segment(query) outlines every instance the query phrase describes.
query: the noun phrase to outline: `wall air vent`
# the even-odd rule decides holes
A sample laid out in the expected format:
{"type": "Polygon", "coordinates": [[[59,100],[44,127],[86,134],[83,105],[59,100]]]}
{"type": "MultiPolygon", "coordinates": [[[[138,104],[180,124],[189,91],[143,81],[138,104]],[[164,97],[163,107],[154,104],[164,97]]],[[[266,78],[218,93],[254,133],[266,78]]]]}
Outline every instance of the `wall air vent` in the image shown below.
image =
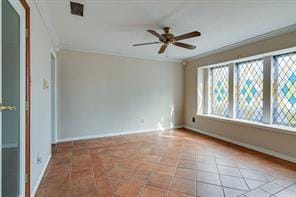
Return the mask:
{"type": "Polygon", "coordinates": [[[70,1],[71,13],[71,14],[81,16],[83,16],[83,13],[84,5],[79,3],[70,1]]]}

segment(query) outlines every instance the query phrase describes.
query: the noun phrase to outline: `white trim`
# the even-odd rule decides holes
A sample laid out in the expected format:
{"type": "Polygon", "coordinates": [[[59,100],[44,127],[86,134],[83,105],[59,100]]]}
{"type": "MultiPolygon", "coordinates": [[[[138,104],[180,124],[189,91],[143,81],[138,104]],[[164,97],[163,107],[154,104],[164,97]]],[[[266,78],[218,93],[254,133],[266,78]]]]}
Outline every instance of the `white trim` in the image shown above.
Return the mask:
{"type": "MultiPolygon", "coordinates": [[[[57,57],[55,52],[53,48],[51,48],[50,51],[50,58],[51,74],[51,80],[52,80],[52,68],[51,55],[53,56],[55,60],[54,64],[54,78],[55,80],[54,85],[55,83],[54,91],[55,96],[54,101],[55,105],[54,114],[55,119],[54,124],[55,122],[54,129],[51,121],[51,138],[52,136],[52,132],[56,133],[55,134],[55,139],[51,139],[52,141],[50,142],[54,144],[57,143],[57,135],[58,137],[57,130],[57,98],[57,87],[58,89],[57,82],[57,57]]],[[[52,95],[51,97],[51,103],[52,101],[52,95]]],[[[51,81],[51,85],[52,85],[52,81],[51,81]]],[[[53,87],[51,86],[50,86],[51,88],[53,87]]],[[[52,89],[51,92],[52,94],[52,89]]],[[[52,113],[52,108],[51,111],[52,113]]],[[[52,116],[51,117],[52,119],[52,116]]]]}
{"type": "Polygon", "coordinates": [[[73,141],[82,140],[98,138],[109,137],[124,135],[133,134],[143,133],[150,132],[161,131],[173,129],[183,128],[185,126],[181,125],[179,126],[170,127],[162,128],[156,128],[140,130],[136,130],[123,132],[109,133],[105,133],[94,135],[82,136],[76,137],[64,138],[58,139],[58,142],[62,142],[73,141]]]}
{"type": "Polygon", "coordinates": [[[228,65],[229,73],[229,80],[228,84],[229,92],[228,98],[229,106],[228,104],[229,112],[229,116],[230,118],[234,118],[235,116],[235,91],[235,65],[236,64],[232,63],[228,65]]]}
{"type": "Polygon", "coordinates": [[[268,124],[272,124],[273,111],[272,108],[273,110],[272,104],[273,106],[272,97],[272,92],[273,82],[272,78],[273,72],[272,73],[273,63],[273,56],[266,56],[263,60],[264,64],[263,71],[263,121],[261,122],[268,124]]]}
{"type": "Polygon", "coordinates": [[[217,49],[211,50],[207,52],[203,53],[193,57],[187,58],[184,60],[190,62],[198,59],[204,57],[222,52],[244,46],[255,43],[259,41],[266,40],[266,39],[282,35],[288,33],[296,31],[296,24],[295,24],[273,31],[269,32],[265,34],[260,35],[247,39],[243,40],[239,42],[222,47],[217,49]]]}
{"type": "Polygon", "coordinates": [[[93,53],[101,55],[108,55],[121,57],[138,59],[141,60],[147,60],[156,61],[167,62],[180,63],[181,66],[183,61],[182,59],[171,58],[169,57],[163,57],[159,56],[155,57],[149,56],[151,57],[144,57],[136,55],[129,55],[122,53],[115,52],[103,50],[95,49],[84,49],[73,46],[66,44],[62,44],[57,47],[60,50],[65,50],[77,52],[88,53],[93,53]]]}
{"type": "Polygon", "coordinates": [[[204,78],[205,74],[205,69],[201,68],[197,68],[197,77],[196,82],[197,92],[197,96],[195,100],[197,104],[196,109],[198,111],[196,112],[201,114],[204,113],[204,108],[205,104],[204,99],[204,92],[205,84],[204,86],[205,81],[204,78]]]}
{"type": "Polygon", "coordinates": [[[52,24],[51,17],[46,17],[45,15],[49,16],[48,15],[48,11],[49,13],[47,6],[40,6],[40,1],[38,0],[33,0],[33,3],[35,3],[37,10],[45,26],[50,39],[51,39],[51,41],[54,45],[56,47],[58,46],[60,42],[59,37],[58,37],[56,32],[52,24]]]}
{"type": "Polygon", "coordinates": [[[229,138],[224,137],[219,135],[213,134],[209,132],[203,131],[192,127],[186,126],[185,127],[185,128],[190,130],[195,131],[202,134],[212,137],[234,144],[250,149],[263,153],[269,155],[285,160],[295,163],[296,163],[296,158],[289,156],[273,151],[260,147],[237,141],[229,138]]]}
{"type": "Polygon", "coordinates": [[[50,153],[43,168],[40,174],[39,175],[39,176],[31,192],[31,195],[29,196],[34,197],[37,191],[42,179],[44,175],[48,165],[51,158],[51,154],[50,153]]]}
{"type": "Polygon", "coordinates": [[[292,135],[296,135],[296,129],[294,128],[286,127],[278,125],[271,124],[267,124],[256,122],[239,119],[236,119],[211,115],[199,114],[195,115],[202,118],[211,119],[212,119],[224,122],[237,124],[241,125],[245,125],[251,127],[256,128],[269,130],[274,132],[278,132],[292,135]]]}
{"type": "Polygon", "coordinates": [[[210,86],[209,86],[211,78],[210,80],[210,69],[206,68],[207,69],[204,69],[204,97],[203,96],[204,102],[203,101],[204,105],[204,109],[203,110],[204,114],[208,114],[210,113],[210,109],[211,103],[209,103],[209,99],[211,95],[210,94],[210,86]]]}
{"type": "Polygon", "coordinates": [[[296,51],[296,46],[288,48],[279,50],[278,50],[270,52],[258,54],[256,55],[252,55],[247,57],[234,59],[227,61],[216,63],[208,65],[198,66],[200,68],[208,68],[221,66],[226,65],[233,63],[238,63],[242,62],[249,61],[257,59],[261,59],[267,56],[273,56],[281,54],[288,53],[296,51]]]}

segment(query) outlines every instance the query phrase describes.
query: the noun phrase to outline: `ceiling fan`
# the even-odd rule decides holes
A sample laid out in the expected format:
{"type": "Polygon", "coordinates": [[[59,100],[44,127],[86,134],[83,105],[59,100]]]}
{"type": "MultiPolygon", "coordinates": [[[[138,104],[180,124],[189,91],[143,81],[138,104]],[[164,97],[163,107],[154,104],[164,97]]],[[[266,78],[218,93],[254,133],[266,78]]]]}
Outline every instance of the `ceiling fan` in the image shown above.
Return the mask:
{"type": "Polygon", "coordinates": [[[165,33],[161,34],[160,34],[153,30],[147,30],[147,31],[155,36],[160,40],[156,42],[141,43],[139,44],[135,44],[132,46],[140,46],[144,45],[157,44],[162,43],[162,45],[159,51],[158,50],[158,54],[163,54],[169,44],[172,44],[176,46],[192,50],[196,48],[196,46],[180,42],[178,42],[178,41],[191,38],[200,36],[201,34],[200,32],[196,31],[195,31],[177,36],[175,36],[171,33],[169,32],[170,28],[168,27],[164,27],[163,29],[165,33]]]}

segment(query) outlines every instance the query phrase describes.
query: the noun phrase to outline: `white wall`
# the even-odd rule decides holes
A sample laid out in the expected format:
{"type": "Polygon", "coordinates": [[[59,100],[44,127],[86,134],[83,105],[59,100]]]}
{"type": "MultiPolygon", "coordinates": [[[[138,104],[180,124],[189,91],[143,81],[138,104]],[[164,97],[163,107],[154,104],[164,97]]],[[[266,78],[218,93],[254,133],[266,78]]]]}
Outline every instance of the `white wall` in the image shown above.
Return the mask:
{"type": "Polygon", "coordinates": [[[43,89],[43,79],[48,80],[50,85],[51,74],[50,69],[50,48],[52,47],[52,43],[48,34],[47,30],[35,4],[33,0],[28,1],[30,7],[31,21],[31,27],[30,31],[31,35],[31,191],[35,188],[39,178],[45,166],[46,161],[51,153],[51,134],[50,127],[51,129],[50,100],[50,89],[43,89]],[[42,163],[37,164],[37,157],[39,154],[42,159],[42,163]]]}
{"type": "Polygon", "coordinates": [[[211,134],[220,136],[243,143],[258,147],[284,155],[296,159],[296,134],[292,135],[273,131],[266,129],[256,128],[245,125],[239,125],[234,123],[219,121],[212,119],[196,116],[197,106],[198,99],[197,98],[197,67],[203,66],[231,60],[269,52],[282,49],[296,46],[296,32],[283,35],[234,49],[211,55],[189,62],[185,69],[185,106],[184,121],[187,126],[204,131],[208,132],[211,134]],[[196,117],[196,122],[192,123],[192,117],[196,117]]]}
{"type": "Polygon", "coordinates": [[[116,56],[95,54],[62,50],[58,54],[58,83],[59,91],[58,95],[59,107],[59,139],[104,135],[111,135],[117,133],[154,129],[161,127],[169,127],[183,125],[183,90],[184,70],[182,65],[178,63],[136,59],[116,56]]]}

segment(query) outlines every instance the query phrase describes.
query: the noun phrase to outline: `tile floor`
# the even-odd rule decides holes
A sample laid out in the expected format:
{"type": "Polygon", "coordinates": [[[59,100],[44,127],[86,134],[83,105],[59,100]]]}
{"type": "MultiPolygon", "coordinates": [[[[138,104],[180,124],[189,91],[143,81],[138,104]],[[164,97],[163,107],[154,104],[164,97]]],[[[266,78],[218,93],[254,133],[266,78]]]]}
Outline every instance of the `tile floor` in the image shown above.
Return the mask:
{"type": "Polygon", "coordinates": [[[171,197],[186,196],[218,197],[222,196],[231,197],[237,196],[248,197],[263,197],[267,196],[286,197],[296,197],[296,165],[285,161],[199,134],[186,129],[177,129],[161,132],[154,132],[113,137],[61,143],[53,146],[53,155],[36,195],[38,197],[79,197],[112,196],[116,197],[123,196],[137,196],[150,197],[167,196],[171,197]]]}

